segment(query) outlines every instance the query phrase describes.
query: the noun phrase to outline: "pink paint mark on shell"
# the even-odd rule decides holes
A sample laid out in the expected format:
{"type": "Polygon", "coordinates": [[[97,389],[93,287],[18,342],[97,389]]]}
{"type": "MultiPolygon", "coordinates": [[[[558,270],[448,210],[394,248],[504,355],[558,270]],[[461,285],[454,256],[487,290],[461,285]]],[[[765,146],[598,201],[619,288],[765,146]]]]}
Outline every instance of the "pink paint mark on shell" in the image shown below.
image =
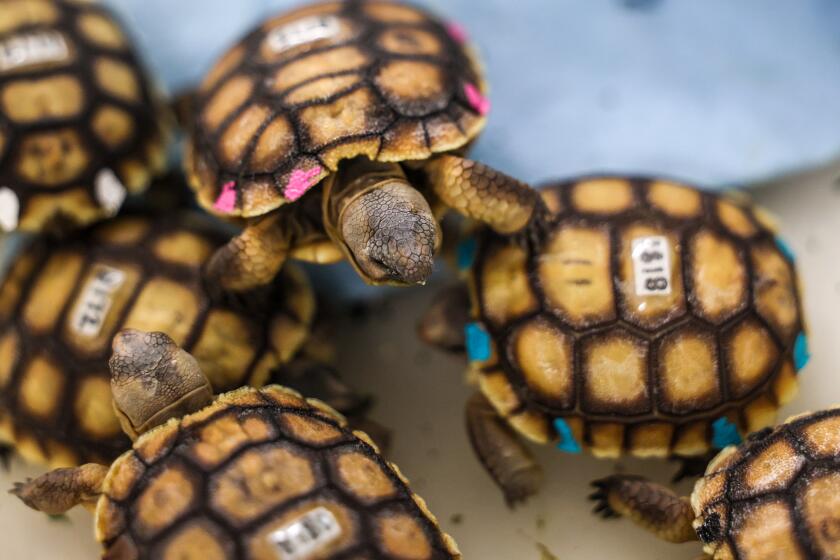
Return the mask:
{"type": "Polygon", "coordinates": [[[452,39],[461,44],[466,43],[468,39],[468,34],[465,28],[460,24],[453,21],[446,24],[446,30],[452,39]]]}
{"type": "Polygon", "coordinates": [[[230,213],[234,210],[236,202],[236,197],[235,182],[231,181],[226,183],[222,187],[222,191],[218,197],[214,204],[214,208],[219,211],[226,213],[230,213]]]}
{"type": "Polygon", "coordinates": [[[476,86],[470,83],[466,83],[464,86],[464,92],[470,105],[481,115],[486,115],[490,110],[490,102],[479,90],[476,86]]]}
{"type": "Polygon", "coordinates": [[[322,173],[322,169],[319,165],[308,170],[297,169],[292,172],[284,192],[284,197],[290,201],[295,201],[298,199],[313,186],[317,183],[318,176],[322,173]]]}

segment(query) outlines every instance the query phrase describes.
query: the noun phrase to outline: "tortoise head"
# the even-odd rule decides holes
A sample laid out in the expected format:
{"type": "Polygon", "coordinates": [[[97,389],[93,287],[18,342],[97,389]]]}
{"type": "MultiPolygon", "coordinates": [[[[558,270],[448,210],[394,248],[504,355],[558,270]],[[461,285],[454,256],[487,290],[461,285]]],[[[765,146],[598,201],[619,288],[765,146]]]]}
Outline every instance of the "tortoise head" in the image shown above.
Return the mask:
{"type": "Polygon", "coordinates": [[[424,196],[402,178],[385,182],[357,197],[347,206],[338,225],[340,236],[351,254],[352,262],[367,283],[374,284],[423,284],[432,273],[434,255],[440,245],[440,227],[424,196]]]}
{"type": "Polygon", "coordinates": [[[112,343],[113,354],[109,361],[114,408],[123,429],[132,439],[173,417],[178,417],[198,410],[212,401],[212,389],[194,357],[181,348],[166,334],[159,332],[149,333],[131,329],[124,329],[115,336],[112,343]]]}

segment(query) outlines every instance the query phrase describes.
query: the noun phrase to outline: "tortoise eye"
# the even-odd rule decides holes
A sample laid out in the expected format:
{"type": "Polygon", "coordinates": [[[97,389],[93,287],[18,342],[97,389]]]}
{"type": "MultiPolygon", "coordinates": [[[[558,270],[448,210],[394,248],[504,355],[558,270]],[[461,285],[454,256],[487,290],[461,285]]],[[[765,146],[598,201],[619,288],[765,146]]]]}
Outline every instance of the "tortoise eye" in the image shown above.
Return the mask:
{"type": "Polygon", "coordinates": [[[721,528],[720,515],[716,511],[706,517],[702,525],[696,531],[698,536],[702,542],[708,544],[716,541],[720,539],[722,527],[721,528]]]}

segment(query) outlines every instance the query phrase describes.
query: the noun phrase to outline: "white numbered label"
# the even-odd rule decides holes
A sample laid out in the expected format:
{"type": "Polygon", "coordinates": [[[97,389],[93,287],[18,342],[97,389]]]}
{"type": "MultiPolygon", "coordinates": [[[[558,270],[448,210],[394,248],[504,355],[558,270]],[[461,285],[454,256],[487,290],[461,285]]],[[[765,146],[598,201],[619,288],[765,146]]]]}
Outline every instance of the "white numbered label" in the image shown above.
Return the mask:
{"type": "Polygon", "coordinates": [[[84,287],[71,319],[71,326],[74,331],[81,336],[92,338],[98,336],[101,330],[108,312],[111,306],[114,292],[120,288],[125,281],[125,273],[118,269],[104,265],[97,265],[94,269],[93,276],[84,287]]]}
{"type": "Polygon", "coordinates": [[[333,37],[340,32],[340,22],[336,16],[313,16],[304,18],[274,29],[268,33],[266,40],[269,48],[276,52],[280,52],[304,44],[333,37]]]}
{"type": "Polygon", "coordinates": [[[670,249],[668,239],[663,236],[638,237],[632,241],[632,258],[634,267],[635,289],[637,295],[667,295],[671,293],[671,275],[670,249]]]}
{"type": "Polygon", "coordinates": [[[274,545],[282,560],[303,560],[322,547],[332,542],[341,535],[341,528],[333,513],[324,507],[318,507],[289,524],[271,533],[268,538],[270,542],[274,545]]]}
{"type": "Polygon", "coordinates": [[[56,31],[41,31],[28,34],[14,36],[0,43],[0,71],[8,71],[17,68],[49,62],[63,61],[69,57],[69,48],[63,35],[56,31]]]}

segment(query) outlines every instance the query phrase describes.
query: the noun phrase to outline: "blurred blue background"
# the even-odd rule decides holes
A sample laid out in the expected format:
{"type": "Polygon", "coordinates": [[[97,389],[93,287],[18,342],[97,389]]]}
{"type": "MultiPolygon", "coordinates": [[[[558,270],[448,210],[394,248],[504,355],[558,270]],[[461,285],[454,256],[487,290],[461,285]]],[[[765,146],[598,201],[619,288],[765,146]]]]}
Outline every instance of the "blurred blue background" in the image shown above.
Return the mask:
{"type": "MultiPolygon", "coordinates": [[[[658,173],[684,178],[709,186],[739,185],[824,162],[840,153],[840,0],[502,0],[422,0],[418,2],[465,26],[487,65],[493,106],[488,127],[472,155],[528,181],[599,171],[658,173]]],[[[267,16],[302,2],[287,0],[105,0],[117,8],[146,52],[146,60],[173,92],[197,82],[220,54],[248,29],[267,16]]]]}

